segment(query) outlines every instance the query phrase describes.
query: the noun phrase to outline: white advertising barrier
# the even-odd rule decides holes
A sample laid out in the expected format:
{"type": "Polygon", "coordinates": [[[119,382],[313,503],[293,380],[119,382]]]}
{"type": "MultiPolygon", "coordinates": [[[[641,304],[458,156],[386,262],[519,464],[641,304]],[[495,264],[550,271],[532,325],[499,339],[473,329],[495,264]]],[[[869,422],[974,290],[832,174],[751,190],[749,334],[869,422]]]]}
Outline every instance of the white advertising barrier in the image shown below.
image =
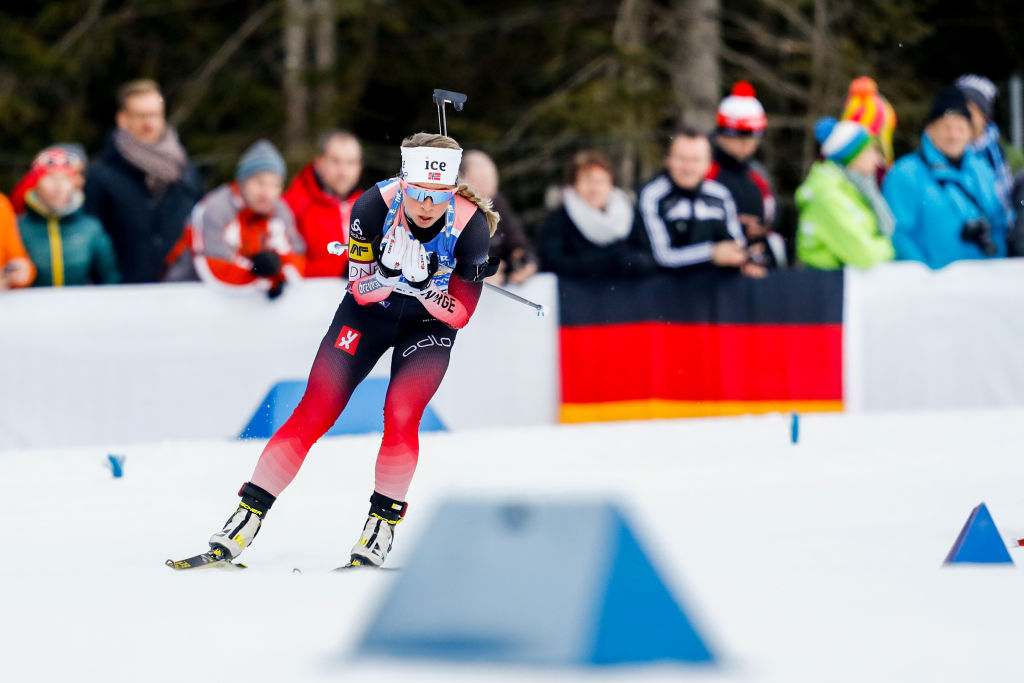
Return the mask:
{"type": "Polygon", "coordinates": [[[971,409],[1024,406],[1024,259],[958,262],[935,272],[915,262],[897,262],[865,271],[847,268],[845,282],[844,325],[844,403],[846,410],[971,409]]]}
{"type": "MultiPolygon", "coordinates": [[[[280,299],[269,302],[263,295],[229,293],[197,283],[25,290],[0,294],[0,449],[18,447],[54,447],[237,436],[276,381],[305,380],[320,342],[344,293],[343,281],[319,279],[290,285],[280,299]]],[[[472,321],[459,332],[448,373],[431,404],[449,429],[555,423],[558,414],[557,285],[554,276],[540,275],[512,291],[546,306],[547,316],[539,317],[531,308],[485,289],[472,321]]],[[[390,352],[382,358],[370,376],[388,376],[390,352]]]]}

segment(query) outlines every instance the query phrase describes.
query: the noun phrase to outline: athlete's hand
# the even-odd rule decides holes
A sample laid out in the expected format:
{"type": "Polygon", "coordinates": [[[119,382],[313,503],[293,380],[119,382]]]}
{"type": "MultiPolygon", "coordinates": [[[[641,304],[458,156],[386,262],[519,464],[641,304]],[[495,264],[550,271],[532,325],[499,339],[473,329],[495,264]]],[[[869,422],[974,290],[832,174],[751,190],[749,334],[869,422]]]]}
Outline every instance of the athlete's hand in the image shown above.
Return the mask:
{"type": "Polygon", "coordinates": [[[413,240],[406,229],[402,226],[395,225],[382,239],[380,253],[378,257],[378,274],[387,280],[395,280],[402,275],[404,255],[413,240]]]}
{"type": "Polygon", "coordinates": [[[431,279],[438,269],[439,265],[437,254],[432,252],[428,257],[424,246],[417,241],[413,240],[404,255],[402,263],[402,273],[410,286],[422,290],[430,285],[431,279]]]}

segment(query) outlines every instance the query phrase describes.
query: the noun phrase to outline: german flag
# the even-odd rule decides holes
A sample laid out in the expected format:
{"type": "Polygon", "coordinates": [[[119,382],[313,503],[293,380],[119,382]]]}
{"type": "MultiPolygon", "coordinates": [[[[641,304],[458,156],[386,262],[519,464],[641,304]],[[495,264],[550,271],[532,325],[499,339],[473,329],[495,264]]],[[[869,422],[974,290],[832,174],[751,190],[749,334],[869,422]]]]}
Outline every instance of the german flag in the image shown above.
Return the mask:
{"type": "Polygon", "coordinates": [[[787,411],[837,411],[842,409],[842,348],[843,272],[786,270],[773,272],[765,279],[746,278],[733,271],[704,267],[657,274],[640,280],[605,282],[560,277],[561,422],[712,416],[787,411]]]}

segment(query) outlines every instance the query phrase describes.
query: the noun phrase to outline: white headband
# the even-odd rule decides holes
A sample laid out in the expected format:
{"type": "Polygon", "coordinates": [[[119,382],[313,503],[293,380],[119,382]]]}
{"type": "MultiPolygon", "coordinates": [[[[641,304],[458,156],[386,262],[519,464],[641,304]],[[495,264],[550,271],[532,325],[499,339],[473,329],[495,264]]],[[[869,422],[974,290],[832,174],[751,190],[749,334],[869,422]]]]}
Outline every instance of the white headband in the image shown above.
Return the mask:
{"type": "Polygon", "coordinates": [[[462,150],[436,147],[401,147],[402,163],[401,175],[407,182],[416,183],[438,183],[454,187],[457,183],[457,178],[462,156],[462,150]]]}

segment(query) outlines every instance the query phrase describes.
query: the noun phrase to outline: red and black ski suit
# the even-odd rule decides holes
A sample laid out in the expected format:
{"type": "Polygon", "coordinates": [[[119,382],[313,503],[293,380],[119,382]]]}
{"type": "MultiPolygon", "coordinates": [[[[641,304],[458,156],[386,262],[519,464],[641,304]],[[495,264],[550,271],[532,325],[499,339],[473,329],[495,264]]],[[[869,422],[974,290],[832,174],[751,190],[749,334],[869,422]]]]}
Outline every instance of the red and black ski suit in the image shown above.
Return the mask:
{"type": "Polygon", "coordinates": [[[362,195],[353,206],[349,245],[350,292],[342,301],[315,357],[304,396],[291,416],[266,444],[250,481],[276,498],[293,479],[312,445],[334,424],[355,389],[389,347],[393,349],[390,381],[384,405],[384,431],[375,469],[375,491],[389,498],[404,502],[418,459],[418,428],[424,409],[439,386],[447,368],[457,329],[465,325],[474,311],[483,285],[458,274],[487,261],[489,231],[486,217],[475,204],[456,194],[453,220],[446,214],[428,228],[420,228],[404,216],[402,206],[391,220],[404,223],[429,253],[436,252],[442,265],[428,289],[421,293],[402,283],[377,303],[361,295],[360,283],[373,284],[382,236],[392,227],[385,224],[398,187],[397,180],[382,182],[362,195]]]}

